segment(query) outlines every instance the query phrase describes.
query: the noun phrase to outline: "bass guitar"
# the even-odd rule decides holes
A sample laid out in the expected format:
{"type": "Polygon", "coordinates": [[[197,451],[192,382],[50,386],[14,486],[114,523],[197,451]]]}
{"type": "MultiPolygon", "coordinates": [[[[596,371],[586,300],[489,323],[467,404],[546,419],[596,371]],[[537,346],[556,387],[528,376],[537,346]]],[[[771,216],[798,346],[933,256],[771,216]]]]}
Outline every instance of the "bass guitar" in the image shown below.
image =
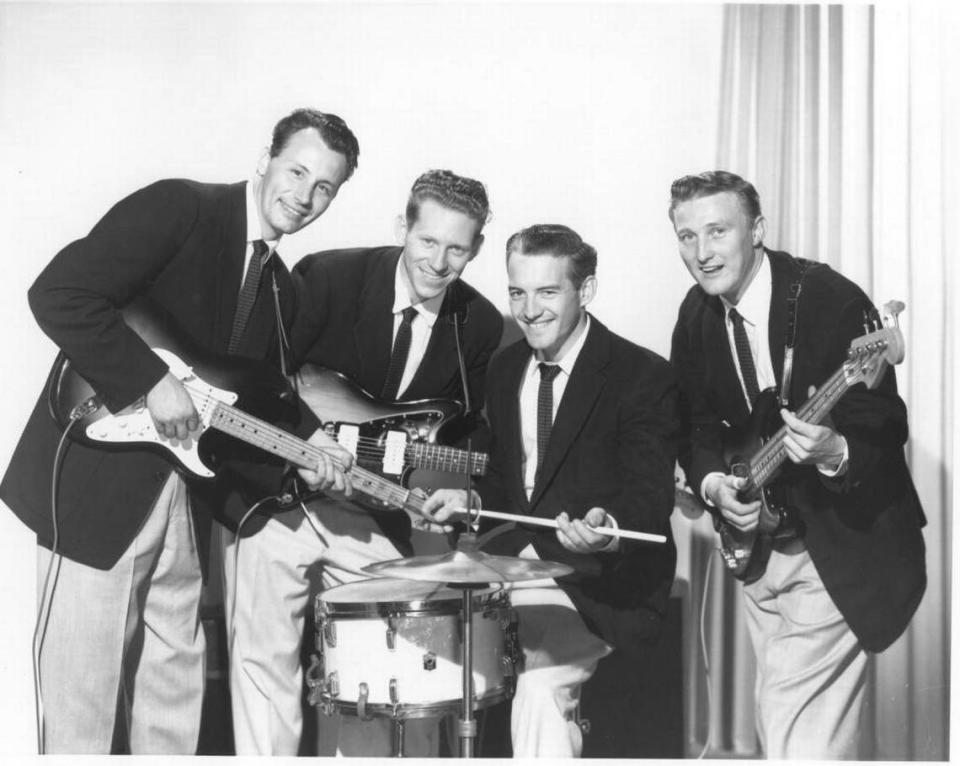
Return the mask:
{"type": "MultiPolygon", "coordinates": [[[[143,397],[116,413],[110,412],[65,355],[61,354],[50,377],[48,400],[50,411],[61,428],[77,423],[70,431],[72,437],[84,443],[105,448],[132,446],[155,450],[195,477],[212,478],[220,461],[217,456],[223,444],[212,437],[222,433],[298,467],[313,469],[323,450],[247,412],[246,408],[259,409],[276,416],[292,409],[290,384],[279,372],[258,361],[202,353],[177,331],[173,322],[155,308],[138,304],[122,311],[125,321],[169,367],[173,375],[183,384],[198,411],[200,426],[183,441],[158,435],[143,397]],[[244,407],[233,406],[240,400],[244,407]]],[[[416,512],[422,508],[424,498],[358,465],[349,470],[353,488],[384,506],[416,512]]]]}
{"type": "MultiPolygon", "coordinates": [[[[748,583],[755,581],[764,573],[774,540],[794,538],[802,532],[803,523],[795,511],[783,502],[776,479],[781,476],[781,468],[788,459],[783,442],[787,431],[779,415],[780,406],[773,388],[760,393],[756,401],[746,428],[727,435],[725,457],[731,473],[746,478],[746,483],[739,493],[739,499],[744,503],[761,500],[759,527],[749,532],[742,532],[715,515],[715,522],[720,538],[720,553],[727,567],[736,578],[748,583]]],[[[847,353],[847,359],[834,373],[796,412],[797,417],[808,423],[820,424],[848,389],[860,383],[875,389],[888,364],[898,365],[904,357],[904,344],[897,317],[904,308],[903,302],[891,301],[883,306],[884,319],[874,321],[874,329],[853,340],[847,353]]]]}

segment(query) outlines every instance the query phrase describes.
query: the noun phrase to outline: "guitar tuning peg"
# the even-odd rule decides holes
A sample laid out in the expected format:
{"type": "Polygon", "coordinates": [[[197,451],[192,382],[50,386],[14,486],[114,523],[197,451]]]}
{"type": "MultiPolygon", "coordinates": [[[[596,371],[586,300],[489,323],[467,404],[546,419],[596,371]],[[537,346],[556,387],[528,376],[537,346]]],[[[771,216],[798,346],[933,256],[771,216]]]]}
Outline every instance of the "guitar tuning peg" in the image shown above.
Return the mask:
{"type": "Polygon", "coordinates": [[[901,301],[895,299],[885,303],[883,307],[884,315],[887,321],[887,326],[899,327],[898,316],[905,309],[905,304],[901,301]]]}
{"type": "Polygon", "coordinates": [[[874,308],[870,312],[870,319],[872,326],[875,331],[882,329],[883,325],[879,312],[874,308]]]}
{"type": "Polygon", "coordinates": [[[862,314],[863,320],[863,326],[865,335],[871,333],[870,322],[870,316],[868,310],[863,310],[862,314]]]}

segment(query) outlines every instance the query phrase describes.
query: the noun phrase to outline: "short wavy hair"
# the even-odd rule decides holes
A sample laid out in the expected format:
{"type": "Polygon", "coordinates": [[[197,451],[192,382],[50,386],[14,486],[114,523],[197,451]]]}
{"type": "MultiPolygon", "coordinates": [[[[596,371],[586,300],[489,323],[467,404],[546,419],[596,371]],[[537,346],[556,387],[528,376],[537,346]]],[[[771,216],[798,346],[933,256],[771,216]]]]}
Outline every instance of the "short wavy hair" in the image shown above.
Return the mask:
{"type": "Polygon", "coordinates": [[[412,226],[418,218],[421,204],[425,199],[432,199],[444,207],[463,213],[477,222],[479,226],[478,233],[488,221],[490,214],[489,203],[485,187],[481,182],[471,178],[458,175],[450,170],[440,169],[431,169],[420,175],[415,181],[411,189],[405,212],[407,225],[412,226]]]}
{"type": "Polygon", "coordinates": [[[296,110],[279,121],[274,128],[271,146],[269,151],[270,157],[275,157],[282,151],[293,134],[303,129],[312,128],[317,130],[324,142],[330,149],[343,155],[347,162],[347,175],[344,180],[349,179],[358,165],[359,149],[358,140],[342,118],[336,115],[308,108],[302,108],[296,110]]]}
{"type": "Polygon", "coordinates": [[[571,228],[558,224],[535,224],[513,234],[506,243],[506,258],[515,253],[523,255],[548,255],[569,259],[569,274],[575,287],[579,289],[587,277],[596,275],[597,259],[597,250],[587,243],[571,228]]]}
{"type": "Polygon", "coordinates": [[[675,180],[671,186],[671,199],[668,214],[672,223],[676,207],[683,202],[724,192],[732,192],[737,196],[742,210],[752,222],[762,215],[758,192],[752,184],[735,173],[721,170],[709,171],[694,175],[687,175],[675,180]]]}

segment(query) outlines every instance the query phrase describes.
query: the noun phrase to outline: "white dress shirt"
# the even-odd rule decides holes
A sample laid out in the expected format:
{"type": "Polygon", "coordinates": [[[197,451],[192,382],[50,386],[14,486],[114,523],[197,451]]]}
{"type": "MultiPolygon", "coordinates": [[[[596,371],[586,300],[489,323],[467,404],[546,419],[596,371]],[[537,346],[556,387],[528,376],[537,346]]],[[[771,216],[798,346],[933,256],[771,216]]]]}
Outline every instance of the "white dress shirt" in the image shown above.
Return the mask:
{"type": "Polygon", "coordinates": [[[394,286],[395,298],[393,309],[394,319],[392,336],[395,341],[398,330],[402,321],[402,311],[411,306],[418,311],[411,324],[411,341],[404,370],[397,392],[398,399],[409,386],[423,359],[435,324],[446,293],[446,289],[438,295],[422,302],[414,303],[412,299],[413,291],[403,263],[402,253],[397,265],[394,286]]]}
{"type": "Polygon", "coordinates": [[[263,240],[268,248],[267,258],[264,260],[264,264],[272,257],[280,239],[268,240],[263,237],[259,214],[259,207],[253,196],[253,182],[251,181],[246,184],[245,190],[246,210],[246,243],[244,261],[244,267],[238,291],[242,288],[253,252],[253,243],[258,240],[263,240]]]}

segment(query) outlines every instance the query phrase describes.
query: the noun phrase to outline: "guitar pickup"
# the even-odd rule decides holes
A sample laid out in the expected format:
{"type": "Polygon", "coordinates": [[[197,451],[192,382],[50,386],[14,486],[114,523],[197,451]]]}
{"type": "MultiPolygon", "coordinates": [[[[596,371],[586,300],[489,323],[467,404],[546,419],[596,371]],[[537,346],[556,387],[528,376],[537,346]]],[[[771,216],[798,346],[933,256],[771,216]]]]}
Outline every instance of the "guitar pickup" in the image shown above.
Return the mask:
{"type": "Polygon", "coordinates": [[[384,447],[384,453],[382,467],[383,473],[398,475],[403,474],[405,467],[405,453],[407,438],[405,433],[398,431],[389,431],[386,435],[384,447]]]}
{"type": "Polygon", "coordinates": [[[336,438],[341,447],[347,450],[356,458],[358,454],[358,448],[360,436],[360,430],[357,425],[347,424],[340,424],[338,429],[336,438]]]}

